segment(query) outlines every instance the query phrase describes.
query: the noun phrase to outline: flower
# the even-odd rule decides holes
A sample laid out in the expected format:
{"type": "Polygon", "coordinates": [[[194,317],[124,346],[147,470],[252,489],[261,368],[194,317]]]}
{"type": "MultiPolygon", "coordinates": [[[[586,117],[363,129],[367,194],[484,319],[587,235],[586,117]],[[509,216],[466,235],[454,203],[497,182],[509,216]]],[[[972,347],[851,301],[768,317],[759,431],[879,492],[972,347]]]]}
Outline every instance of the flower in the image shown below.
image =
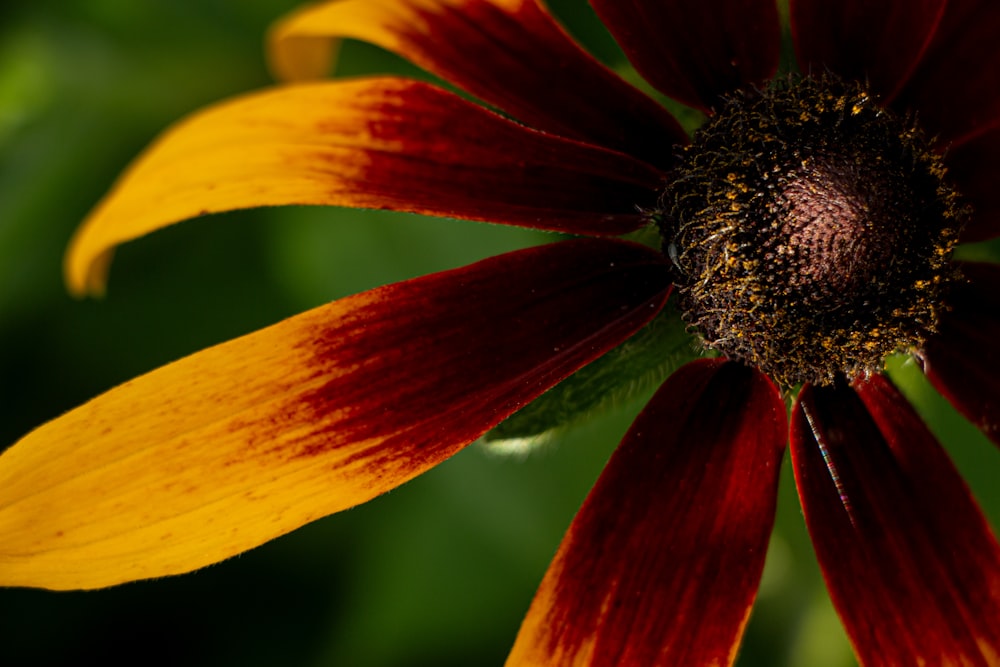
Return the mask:
{"type": "Polygon", "coordinates": [[[989,437],[998,443],[998,267],[950,260],[954,244],[1000,237],[1000,210],[991,194],[1000,142],[1000,50],[994,45],[1000,14],[987,0],[862,3],[794,0],[789,17],[801,79],[774,79],[780,55],[778,11],[772,0],[731,0],[725,3],[592,0],[592,4],[641,76],[663,93],[712,117],[691,141],[668,111],[584,54],[535,0],[341,0],[307,8],[281,22],[272,36],[275,69],[297,83],[225,102],[174,127],[137,162],[81,228],[67,254],[67,280],[76,293],[101,291],[113,247],[158,228],[208,212],[263,205],[316,204],[382,208],[542,228],[581,236],[349,297],[163,367],[109,392],[26,436],[0,458],[0,584],[87,589],[192,570],[213,563],[400,485],[455,453],[574,372],[636,334],[675,293],[686,318],[720,357],[692,361],[670,376],[638,417],[574,520],[536,596],[511,653],[510,664],[731,664],[755,596],[773,519],[779,467],[789,439],[800,499],[833,601],[863,664],[1000,664],[1000,546],[938,442],[880,369],[884,356],[901,348],[918,359],[931,383],[989,437]],[[514,122],[432,85],[392,77],[304,83],[322,73],[337,37],[361,38],[394,51],[521,122],[514,122]],[[659,230],[664,250],[613,238],[645,227],[659,230]],[[794,400],[789,421],[782,391],[794,400]]]}

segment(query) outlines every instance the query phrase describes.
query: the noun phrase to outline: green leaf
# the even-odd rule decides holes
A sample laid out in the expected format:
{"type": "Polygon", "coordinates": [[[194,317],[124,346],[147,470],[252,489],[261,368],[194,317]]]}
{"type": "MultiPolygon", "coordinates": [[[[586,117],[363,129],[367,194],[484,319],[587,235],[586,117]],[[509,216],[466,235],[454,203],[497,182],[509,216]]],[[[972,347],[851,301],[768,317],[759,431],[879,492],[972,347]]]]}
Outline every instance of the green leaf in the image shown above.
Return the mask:
{"type": "Polygon", "coordinates": [[[625,401],[660,383],[681,365],[702,355],[696,337],[688,332],[672,298],[659,315],[630,339],[566,379],[501,423],[483,437],[482,441],[489,449],[499,452],[519,452],[546,441],[560,430],[625,401]]]}

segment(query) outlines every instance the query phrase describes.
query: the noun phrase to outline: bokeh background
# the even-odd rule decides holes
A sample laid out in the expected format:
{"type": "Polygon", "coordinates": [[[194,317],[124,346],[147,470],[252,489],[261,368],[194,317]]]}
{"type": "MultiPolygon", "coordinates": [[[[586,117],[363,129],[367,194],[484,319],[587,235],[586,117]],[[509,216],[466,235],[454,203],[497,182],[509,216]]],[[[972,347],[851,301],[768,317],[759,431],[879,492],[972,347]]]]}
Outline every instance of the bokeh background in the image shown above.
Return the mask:
{"type": "MultiPolygon", "coordinates": [[[[60,279],[61,254],[74,228],[123,167],[159,130],[188,111],[235,93],[270,85],[261,43],[267,24],[294,6],[294,0],[34,0],[0,7],[0,449],[32,428],[122,381],[198,349],[234,337],[340,296],[545,241],[546,235],[523,230],[394,214],[311,208],[261,210],[214,216],[182,224],[128,245],[118,253],[105,299],[77,301],[67,295],[60,279]]],[[[398,667],[500,665],[562,533],[645,396],[640,398],[574,428],[555,443],[525,457],[499,456],[475,445],[429,474],[365,506],[322,520],[250,553],[191,575],[90,592],[0,590],[0,664],[8,667],[91,664],[398,667]]],[[[759,598],[738,665],[742,666],[846,667],[855,664],[819,577],[786,464],[777,524],[759,598]]],[[[896,364],[894,374],[956,458],[995,525],[1000,517],[1000,454],[929,389],[912,366],[896,364]]],[[[575,36],[607,63],[628,73],[623,56],[583,0],[553,0],[550,4],[575,36]]],[[[389,71],[420,76],[418,71],[376,48],[347,42],[337,68],[340,76],[389,71]]],[[[976,256],[1000,258],[995,245],[974,249],[976,256]]]]}

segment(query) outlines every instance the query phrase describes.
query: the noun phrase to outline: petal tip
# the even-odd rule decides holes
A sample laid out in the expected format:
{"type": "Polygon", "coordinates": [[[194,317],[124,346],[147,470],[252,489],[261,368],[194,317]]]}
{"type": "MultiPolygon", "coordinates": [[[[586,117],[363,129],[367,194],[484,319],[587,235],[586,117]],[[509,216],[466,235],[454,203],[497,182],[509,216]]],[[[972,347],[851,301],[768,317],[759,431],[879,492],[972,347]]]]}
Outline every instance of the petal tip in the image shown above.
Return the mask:
{"type": "Polygon", "coordinates": [[[328,76],[334,66],[340,41],[310,34],[304,15],[313,7],[305,7],[288,15],[274,23],[268,31],[265,41],[268,67],[273,77],[278,81],[293,82],[322,79],[328,76]]]}
{"type": "Polygon", "coordinates": [[[105,295],[108,275],[114,252],[113,250],[106,250],[95,255],[89,255],[79,248],[80,244],[78,238],[73,240],[65,254],[63,272],[67,291],[74,297],[80,299],[88,297],[100,298],[105,295]]]}

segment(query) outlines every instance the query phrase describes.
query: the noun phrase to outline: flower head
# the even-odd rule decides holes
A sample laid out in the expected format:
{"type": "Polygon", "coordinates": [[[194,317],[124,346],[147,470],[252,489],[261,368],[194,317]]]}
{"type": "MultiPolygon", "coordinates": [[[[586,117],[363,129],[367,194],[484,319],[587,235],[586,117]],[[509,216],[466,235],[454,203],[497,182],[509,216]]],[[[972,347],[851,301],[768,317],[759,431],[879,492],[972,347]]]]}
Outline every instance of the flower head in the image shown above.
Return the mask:
{"type": "Polygon", "coordinates": [[[275,70],[295,83],[222,103],[177,125],[140,158],[80,229],[66,258],[67,281],[77,293],[101,291],[115,246],[175,222],[211,212],[262,205],[318,204],[389,209],[533,227],[580,236],[349,297],[181,360],[110,391],[28,435],[0,457],[0,584],[86,589],[187,571],[213,563],[398,486],[467,446],[566,378],[638,334],[672,298],[712,358],[691,361],[669,376],[636,420],[574,520],[527,614],[508,664],[732,664],[757,590],[774,515],[779,469],[788,441],[805,517],[835,605],[863,664],[1000,664],[1000,546],[940,445],[882,370],[888,354],[911,354],[935,386],[991,439],[1000,443],[1000,358],[975,351],[1000,333],[997,266],[953,261],[955,244],[1000,236],[1000,210],[991,194],[1000,142],[1000,51],[995,44],[1000,12],[986,0],[863,3],[792,0],[790,16],[798,73],[779,76],[779,14],[773,0],[690,1],[591,0],[638,73],[662,93],[710,116],[692,139],[663,107],[596,62],[574,43],[537,0],[336,0],[304,9],[279,24],[271,37],[275,70]],[[398,53],[517,121],[428,84],[390,77],[318,82],[338,37],[362,38],[398,53]],[[642,229],[658,233],[653,246],[615,238],[642,229]]]}

